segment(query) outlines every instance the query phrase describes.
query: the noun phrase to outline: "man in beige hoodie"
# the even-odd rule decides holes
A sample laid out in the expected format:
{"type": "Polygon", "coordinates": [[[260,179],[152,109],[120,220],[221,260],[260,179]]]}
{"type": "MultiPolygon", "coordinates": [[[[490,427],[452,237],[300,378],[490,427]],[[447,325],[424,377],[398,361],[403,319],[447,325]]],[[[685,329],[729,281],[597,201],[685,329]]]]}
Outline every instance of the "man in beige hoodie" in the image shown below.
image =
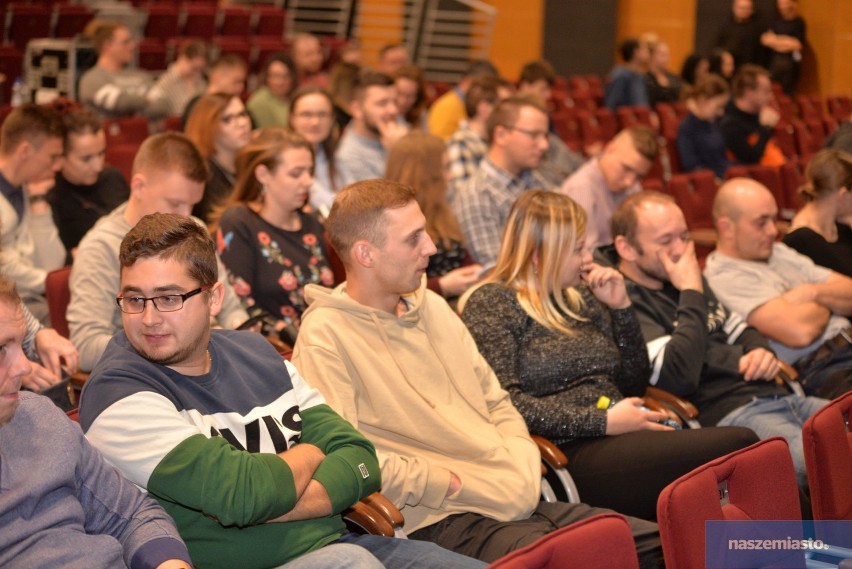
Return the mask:
{"type": "MultiPolygon", "coordinates": [[[[409,537],[431,541],[465,555],[491,561],[569,523],[606,511],[582,504],[540,503],[540,455],[524,423],[462,322],[442,298],[427,290],[423,279],[429,256],[436,252],[412,188],[383,180],[368,180],[346,187],[335,200],[327,224],[332,244],[346,267],[347,281],[332,291],[318,286],[306,287],[307,308],[292,360],[307,380],[321,391],[330,405],[368,437],[376,447],[383,478],[382,492],[401,509],[409,537]]],[[[630,519],[642,566],[655,567],[662,558],[656,524],[630,519]]]]}

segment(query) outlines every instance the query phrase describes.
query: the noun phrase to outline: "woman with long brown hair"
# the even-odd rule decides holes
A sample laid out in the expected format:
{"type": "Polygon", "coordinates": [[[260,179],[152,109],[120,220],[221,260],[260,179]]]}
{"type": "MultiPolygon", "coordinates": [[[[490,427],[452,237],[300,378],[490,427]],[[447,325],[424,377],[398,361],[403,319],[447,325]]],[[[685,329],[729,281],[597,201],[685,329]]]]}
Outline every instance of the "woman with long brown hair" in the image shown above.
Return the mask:
{"type": "Polygon", "coordinates": [[[475,264],[465,248],[461,229],[446,199],[449,171],[446,147],[442,140],[425,132],[415,130],[404,136],[395,143],[388,155],[385,175],[386,179],[411,186],[416,190],[417,200],[426,219],[426,231],[437,247],[437,252],[430,257],[427,272],[429,288],[449,299],[458,297],[480,278],[481,265],[475,264]]]}
{"type": "Polygon", "coordinates": [[[303,287],[310,282],[333,286],[333,277],[323,242],[323,227],[315,216],[304,211],[312,181],[314,164],[311,144],[301,136],[282,127],[266,127],[241,150],[236,159],[238,175],[229,207],[222,214],[216,231],[217,249],[228,272],[229,280],[247,308],[258,306],[274,319],[278,330],[288,327],[293,331],[297,330],[301,315],[306,307],[303,295],[303,287]]]}
{"type": "Polygon", "coordinates": [[[203,197],[193,210],[193,214],[209,223],[211,213],[226,202],[231,193],[236,177],[235,161],[237,152],[248,142],[251,136],[251,119],[240,97],[219,93],[202,95],[193,107],[186,124],[185,135],[194,142],[207,161],[212,176],[206,185],[203,197]]]}

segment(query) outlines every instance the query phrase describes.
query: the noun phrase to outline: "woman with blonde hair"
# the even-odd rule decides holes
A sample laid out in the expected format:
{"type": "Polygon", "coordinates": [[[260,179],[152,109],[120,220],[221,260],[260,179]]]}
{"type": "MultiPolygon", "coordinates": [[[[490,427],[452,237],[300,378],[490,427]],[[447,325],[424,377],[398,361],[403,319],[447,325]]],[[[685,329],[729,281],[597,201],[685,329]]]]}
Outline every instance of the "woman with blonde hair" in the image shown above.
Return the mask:
{"type": "Polygon", "coordinates": [[[252,130],[250,116],[239,96],[216,93],[201,96],[190,112],[184,133],[197,147],[207,161],[212,176],[206,185],[202,200],[193,208],[193,214],[207,222],[211,220],[212,212],[226,203],[234,185],[236,174],[235,158],[237,153],[250,139],[252,130]]]}
{"type": "Polygon", "coordinates": [[[438,251],[430,257],[427,272],[429,288],[449,299],[457,298],[479,279],[481,265],[475,264],[464,246],[462,232],[446,198],[449,175],[448,159],[445,144],[441,139],[422,131],[415,130],[405,135],[394,144],[389,153],[386,166],[385,179],[414,187],[418,203],[426,219],[426,231],[435,244],[438,251]]]}
{"type": "Polygon", "coordinates": [[[248,309],[257,306],[273,318],[275,330],[290,329],[286,337],[294,341],[302,312],[307,308],[303,294],[305,284],[314,283],[333,286],[333,276],[323,242],[323,227],[315,216],[304,211],[312,181],[314,163],[312,145],[301,136],[282,127],[267,127],[242,149],[236,159],[238,175],[229,207],[222,213],[216,233],[217,249],[228,272],[229,281],[248,309]]]}
{"type": "Polygon", "coordinates": [[[641,402],[650,374],[647,350],[621,274],[616,269],[595,264],[585,244],[586,215],[583,209],[566,195],[542,190],[527,190],[517,199],[508,217],[496,265],[486,279],[463,299],[462,316],[484,358],[488,361],[533,434],[543,435],[559,445],[569,458],[569,468],[584,503],[647,519],[655,518],[657,496],[668,483],[701,464],[758,440],[748,428],[718,428],[678,431],[660,423],[666,415],[646,410],[641,402]]]}
{"type": "Polygon", "coordinates": [[[792,220],[790,232],[784,237],[783,242],[797,251],[811,258],[815,263],[852,278],[852,227],[842,221],[852,215],[852,154],[833,149],[823,149],[812,157],[806,169],[806,183],[798,192],[805,204],[792,220]]]}

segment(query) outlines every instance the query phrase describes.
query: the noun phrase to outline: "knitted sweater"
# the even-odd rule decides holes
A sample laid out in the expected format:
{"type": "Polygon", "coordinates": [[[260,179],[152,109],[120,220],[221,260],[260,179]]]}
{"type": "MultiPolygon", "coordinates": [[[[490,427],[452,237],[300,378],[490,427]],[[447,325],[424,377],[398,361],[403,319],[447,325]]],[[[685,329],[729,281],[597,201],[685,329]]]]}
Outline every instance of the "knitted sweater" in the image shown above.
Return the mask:
{"type": "Polygon", "coordinates": [[[503,386],[511,395],[514,403],[526,420],[531,432],[550,438],[557,444],[584,437],[604,436],[606,431],[606,410],[596,409],[596,403],[602,394],[614,401],[627,396],[642,396],[649,374],[649,364],[638,321],[632,309],[608,310],[585,287],[579,288],[586,306],[581,315],[589,319],[583,322],[571,321],[576,333],[571,335],[551,330],[538,323],[520,306],[515,289],[496,283],[481,286],[471,294],[462,315],[483,356],[493,368],[503,386]]]}

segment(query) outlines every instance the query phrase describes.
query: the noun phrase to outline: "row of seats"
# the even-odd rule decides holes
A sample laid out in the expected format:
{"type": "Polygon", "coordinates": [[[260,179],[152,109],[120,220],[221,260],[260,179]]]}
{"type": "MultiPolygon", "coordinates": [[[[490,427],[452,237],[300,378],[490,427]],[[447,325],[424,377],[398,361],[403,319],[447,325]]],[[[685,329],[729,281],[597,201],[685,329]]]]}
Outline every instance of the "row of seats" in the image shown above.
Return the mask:
{"type": "MultiPolygon", "coordinates": [[[[283,38],[287,13],[281,8],[268,4],[219,6],[200,2],[166,3],[141,3],[137,8],[145,18],[144,37],[166,39],[181,37],[199,37],[210,41],[215,36],[237,37],[246,39],[252,36],[283,38]]],[[[3,41],[24,50],[30,40],[38,38],[69,38],[81,33],[90,20],[94,18],[97,10],[85,5],[65,2],[47,3],[12,2],[0,7],[4,24],[3,41]]]]}

